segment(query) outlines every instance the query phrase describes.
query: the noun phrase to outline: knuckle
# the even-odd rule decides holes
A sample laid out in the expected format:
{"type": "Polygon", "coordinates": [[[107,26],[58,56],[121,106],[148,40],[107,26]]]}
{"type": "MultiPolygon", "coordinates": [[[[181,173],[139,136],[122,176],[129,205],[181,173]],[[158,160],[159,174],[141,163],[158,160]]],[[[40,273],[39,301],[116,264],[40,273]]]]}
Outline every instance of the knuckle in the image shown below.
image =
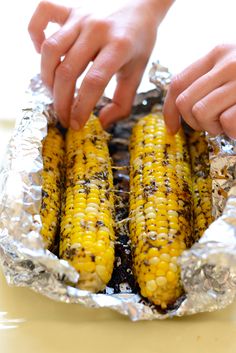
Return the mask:
{"type": "Polygon", "coordinates": [[[106,84],[106,80],[104,76],[101,72],[93,70],[93,71],[88,73],[84,79],[84,83],[85,85],[96,89],[103,88],[106,84]]]}
{"type": "Polygon", "coordinates": [[[39,11],[43,11],[48,8],[51,4],[49,1],[43,0],[38,4],[38,9],[39,11]]]}
{"type": "Polygon", "coordinates": [[[186,111],[188,103],[188,96],[187,98],[186,94],[182,93],[177,97],[176,101],[176,105],[179,111],[182,112],[186,111]]]}
{"type": "Polygon", "coordinates": [[[36,8],[36,12],[43,12],[47,10],[51,4],[50,1],[42,0],[38,5],[37,10],[36,8]]]}
{"type": "Polygon", "coordinates": [[[225,69],[225,73],[229,75],[235,75],[236,67],[236,56],[232,56],[229,60],[225,65],[223,68],[224,71],[225,69]]]}
{"type": "Polygon", "coordinates": [[[123,51],[129,50],[132,46],[132,40],[127,36],[120,36],[118,37],[114,37],[113,40],[115,47],[116,45],[116,50],[123,51]]]}
{"type": "Polygon", "coordinates": [[[204,76],[204,81],[202,82],[206,83],[210,81],[215,81],[215,71],[214,73],[212,69],[211,71],[207,72],[204,76]]]}
{"type": "Polygon", "coordinates": [[[29,34],[33,34],[35,30],[35,27],[33,22],[31,20],[29,24],[28,23],[28,28],[27,29],[29,34]]]}
{"type": "Polygon", "coordinates": [[[205,102],[200,101],[198,102],[193,106],[192,111],[193,116],[200,122],[202,122],[202,121],[206,120],[207,112],[207,106],[203,103],[205,102]]]}
{"type": "Polygon", "coordinates": [[[37,6],[36,11],[35,9],[34,15],[31,19],[30,23],[28,25],[28,32],[33,35],[37,27],[36,26],[36,22],[37,17],[44,15],[45,11],[49,10],[48,9],[51,5],[52,4],[48,1],[42,0],[44,1],[40,1],[40,2],[37,6]],[[37,16],[36,17],[36,18],[33,17],[37,16]]]}
{"type": "Polygon", "coordinates": [[[89,17],[91,18],[87,18],[87,20],[91,29],[94,31],[100,31],[98,32],[105,30],[107,28],[108,24],[108,22],[104,19],[89,17]]]}
{"type": "Polygon", "coordinates": [[[170,87],[169,89],[171,94],[176,94],[181,91],[182,87],[182,79],[180,74],[175,76],[174,76],[171,82],[170,87]]]}
{"type": "Polygon", "coordinates": [[[73,78],[73,71],[71,66],[65,63],[61,63],[57,69],[56,70],[56,78],[58,78],[63,81],[71,81],[73,78]]]}
{"type": "Polygon", "coordinates": [[[223,111],[225,112],[222,112],[219,118],[219,119],[221,123],[224,127],[225,128],[229,128],[231,127],[232,129],[232,122],[230,118],[231,117],[229,113],[227,111],[223,111]]]}
{"type": "Polygon", "coordinates": [[[59,44],[57,40],[54,38],[52,37],[47,39],[43,42],[42,47],[42,51],[49,55],[54,53],[58,53],[59,51],[59,44]]]}
{"type": "Polygon", "coordinates": [[[215,46],[212,51],[213,55],[218,57],[219,56],[220,56],[226,52],[228,51],[231,46],[228,44],[220,44],[216,46],[215,46]]]}
{"type": "Polygon", "coordinates": [[[222,54],[222,51],[223,53],[225,49],[225,45],[224,44],[220,44],[214,47],[212,53],[213,51],[213,54],[217,56],[222,54]]]}

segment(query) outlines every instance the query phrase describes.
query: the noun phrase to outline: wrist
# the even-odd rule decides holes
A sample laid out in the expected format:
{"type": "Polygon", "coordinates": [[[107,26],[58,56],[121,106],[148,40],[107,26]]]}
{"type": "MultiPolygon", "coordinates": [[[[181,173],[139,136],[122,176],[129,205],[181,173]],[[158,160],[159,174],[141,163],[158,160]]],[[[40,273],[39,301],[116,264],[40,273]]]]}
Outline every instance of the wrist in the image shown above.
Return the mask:
{"type": "Polygon", "coordinates": [[[156,14],[159,21],[160,22],[162,21],[169,9],[174,2],[176,0],[145,0],[145,5],[147,6],[156,14]]]}
{"type": "Polygon", "coordinates": [[[150,21],[152,17],[155,22],[156,22],[157,26],[159,25],[167,13],[169,9],[174,2],[176,0],[131,0],[130,3],[132,4],[137,8],[141,9],[145,13],[149,13],[150,17],[150,21]]]}

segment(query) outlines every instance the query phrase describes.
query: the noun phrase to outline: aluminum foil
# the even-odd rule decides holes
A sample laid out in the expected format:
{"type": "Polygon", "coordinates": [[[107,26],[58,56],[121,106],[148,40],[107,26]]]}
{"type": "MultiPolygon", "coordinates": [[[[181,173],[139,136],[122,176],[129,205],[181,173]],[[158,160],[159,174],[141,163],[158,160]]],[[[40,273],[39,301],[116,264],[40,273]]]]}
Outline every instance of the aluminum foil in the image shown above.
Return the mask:
{"type": "Polygon", "coordinates": [[[233,183],[236,178],[236,140],[233,140],[224,135],[220,135],[220,136],[212,138],[213,137],[208,137],[210,149],[211,173],[213,184],[213,215],[216,219],[222,214],[228,195],[233,183]]]}
{"type": "MultiPolygon", "coordinates": [[[[114,273],[121,279],[117,289],[114,277],[103,293],[95,294],[77,289],[72,285],[78,281],[78,274],[65,260],[60,260],[52,253],[44,249],[40,234],[41,222],[39,214],[41,202],[41,173],[43,165],[41,153],[42,141],[47,132],[48,121],[57,120],[53,111],[51,98],[37,76],[31,83],[26,97],[26,101],[22,114],[17,121],[13,135],[9,143],[5,160],[0,175],[0,259],[7,282],[11,285],[26,286],[54,300],[70,303],[79,303],[91,307],[108,307],[128,316],[133,320],[139,320],[164,319],[175,316],[181,316],[200,312],[217,310],[224,307],[233,301],[236,289],[236,183],[231,186],[223,213],[209,228],[198,243],[189,250],[184,252],[179,261],[181,268],[181,275],[185,293],[173,306],[166,311],[161,311],[140,297],[132,280],[132,274],[129,265],[123,267],[123,257],[130,257],[129,241],[126,237],[127,225],[126,215],[121,213],[117,212],[117,221],[124,229],[123,240],[117,241],[116,248],[116,260],[114,273]],[[125,273],[124,277],[120,276],[120,272],[125,273]]],[[[113,126],[111,131],[113,135],[110,146],[111,152],[114,145],[120,145],[120,152],[113,151],[113,159],[120,168],[116,168],[114,174],[119,194],[119,182],[128,184],[128,171],[124,172],[128,162],[126,151],[128,134],[137,118],[150,110],[154,102],[162,103],[163,87],[158,90],[150,91],[137,96],[130,118],[113,126]]],[[[107,100],[103,98],[98,106],[98,111],[107,100]]],[[[123,188],[121,195],[125,203],[126,194],[123,188]]],[[[213,149],[212,160],[217,157],[213,149]]],[[[231,169],[235,171],[235,159],[231,169]]],[[[233,153],[229,153],[230,161],[233,153]]],[[[228,140],[228,147],[232,142],[228,140]]]]}
{"type": "Polygon", "coordinates": [[[152,67],[149,72],[149,76],[150,82],[151,82],[155,85],[157,90],[161,92],[165,95],[166,92],[169,86],[171,81],[172,75],[167,68],[163,66],[157,61],[152,64],[152,67]]]}

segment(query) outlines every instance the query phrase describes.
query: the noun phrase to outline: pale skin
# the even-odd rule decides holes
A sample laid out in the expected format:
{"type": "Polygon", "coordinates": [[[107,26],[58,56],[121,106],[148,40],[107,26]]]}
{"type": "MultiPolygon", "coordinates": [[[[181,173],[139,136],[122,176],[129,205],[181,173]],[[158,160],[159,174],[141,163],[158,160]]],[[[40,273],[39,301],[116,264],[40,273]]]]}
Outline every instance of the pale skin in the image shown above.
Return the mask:
{"type": "Polygon", "coordinates": [[[29,24],[29,33],[36,49],[41,55],[41,78],[53,94],[54,102],[54,108],[62,124],[66,127],[71,126],[75,131],[83,127],[110,80],[116,74],[117,83],[112,102],[100,111],[100,120],[105,127],[117,120],[128,115],[130,111],[134,97],[156,40],[157,29],[173,1],[169,0],[133,0],[127,1],[125,7],[105,16],[93,14],[84,8],[84,1],[78,0],[78,8],[71,8],[44,1],[39,4],[29,24]],[[45,37],[44,31],[50,21],[60,25],[60,29],[49,38],[45,37]],[[76,80],[84,71],[91,61],[92,65],[82,82],[76,98],[74,98],[76,80]]]}
{"type": "Polygon", "coordinates": [[[194,130],[206,131],[212,135],[216,135],[223,133],[232,138],[236,138],[236,45],[227,44],[218,46],[205,56],[197,61],[187,68],[173,79],[166,97],[163,111],[165,118],[166,125],[171,133],[175,134],[178,130],[180,126],[180,115],[194,130]]]}
{"type": "MultiPolygon", "coordinates": [[[[117,83],[112,102],[102,109],[100,113],[100,120],[105,127],[129,114],[135,94],[140,82],[155,42],[158,27],[173,2],[172,0],[133,0],[127,1],[125,6],[109,14],[99,16],[85,9],[83,0],[78,0],[78,8],[71,8],[44,1],[39,4],[29,24],[29,32],[36,49],[41,55],[41,75],[44,82],[52,92],[54,100],[54,107],[63,126],[78,130],[83,127],[111,78],[116,75],[117,83]],[[44,31],[50,21],[60,25],[60,29],[49,38],[45,37],[44,31]],[[84,71],[91,61],[92,65],[82,82],[76,98],[74,98],[76,80],[84,71]]],[[[232,138],[236,138],[236,45],[220,45],[176,76],[172,81],[166,97],[163,112],[168,130],[174,134],[178,131],[180,124],[180,115],[194,130],[203,130],[215,135],[223,132],[232,138]]]]}

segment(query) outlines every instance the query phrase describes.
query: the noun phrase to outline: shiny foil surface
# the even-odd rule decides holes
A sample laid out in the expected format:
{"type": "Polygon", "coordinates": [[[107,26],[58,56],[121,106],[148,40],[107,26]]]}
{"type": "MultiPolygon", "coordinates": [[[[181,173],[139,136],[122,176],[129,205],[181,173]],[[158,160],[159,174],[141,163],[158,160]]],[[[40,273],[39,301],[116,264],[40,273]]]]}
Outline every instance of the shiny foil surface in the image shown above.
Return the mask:
{"type": "MultiPolygon", "coordinates": [[[[54,300],[70,303],[79,303],[89,307],[108,307],[128,316],[133,320],[164,319],[175,316],[180,316],[224,308],[233,301],[236,289],[236,185],[233,181],[236,171],[236,147],[235,142],[222,136],[210,141],[211,151],[211,171],[213,179],[213,203],[221,207],[214,207],[214,214],[218,216],[223,211],[222,215],[210,226],[199,242],[189,250],[185,251],[179,260],[181,267],[181,275],[185,293],[169,310],[159,312],[158,308],[144,300],[130,284],[124,282],[119,284],[119,290],[114,286],[108,286],[103,293],[95,294],[77,289],[72,285],[78,281],[78,273],[66,261],[62,260],[44,248],[40,233],[41,223],[39,214],[41,202],[42,181],[41,172],[43,167],[42,156],[42,140],[46,136],[48,123],[56,119],[52,106],[52,99],[37,76],[32,80],[21,115],[17,121],[16,126],[8,146],[6,157],[1,169],[0,180],[0,261],[7,281],[10,285],[21,286],[26,286],[54,300]],[[221,178],[223,169],[225,179],[221,178]],[[219,195],[218,188],[222,190],[219,195]]],[[[127,146],[130,131],[138,117],[149,112],[154,104],[162,102],[163,92],[163,83],[159,88],[145,93],[139,94],[136,98],[130,118],[118,123],[111,130],[112,136],[111,145],[121,147],[113,156],[122,166],[127,166],[129,158],[122,146],[127,146]]],[[[128,183],[128,172],[122,167],[114,173],[115,178],[123,183],[128,183]]],[[[127,227],[127,220],[121,215],[119,221],[123,227],[127,227]]],[[[130,253],[129,244],[122,244],[127,257],[130,253]]],[[[120,258],[116,258],[115,272],[119,272],[120,258]]],[[[98,110],[106,103],[107,99],[103,98],[98,105],[98,110]]],[[[166,74],[165,77],[169,80],[171,76],[166,74]]]]}

